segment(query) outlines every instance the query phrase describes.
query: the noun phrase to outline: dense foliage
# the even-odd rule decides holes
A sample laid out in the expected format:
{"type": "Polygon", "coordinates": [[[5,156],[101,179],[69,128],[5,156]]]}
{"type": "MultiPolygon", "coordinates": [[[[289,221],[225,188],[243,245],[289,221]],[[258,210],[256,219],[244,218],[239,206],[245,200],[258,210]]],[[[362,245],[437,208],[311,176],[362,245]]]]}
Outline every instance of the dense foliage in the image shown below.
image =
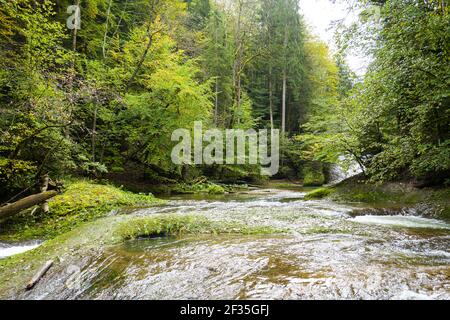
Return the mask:
{"type": "Polygon", "coordinates": [[[415,178],[425,185],[448,182],[450,167],[449,129],[450,125],[450,14],[447,1],[388,0],[384,1],[360,2],[361,20],[346,31],[341,38],[345,38],[348,45],[363,44],[362,48],[374,58],[363,80],[344,96],[339,105],[337,116],[329,115],[312,121],[305,127],[310,132],[319,134],[300,137],[310,143],[308,149],[313,151],[315,157],[319,159],[327,159],[346,154],[355,159],[373,180],[380,181],[415,178]],[[380,19],[369,19],[369,8],[374,3],[379,4],[380,19]]]}
{"type": "MultiPolygon", "coordinates": [[[[210,127],[227,128],[279,128],[284,132],[281,174],[290,177],[306,177],[313,184],[322,184],[324,165],[344,157],[355,159],[373,179],[390,180],[406,175],[422,179],[446,178],[449,171],[449,67],[449,11],[446,1],[389,0],[376,2],[381,8],[381,19],[374,23],[363,10],[358,27],[342,33],[339,52],[333,55],[325,44],[311,36],[300,14],[298,0],[246,0],[224,1],[200,0],[89,0],[61,1],[0,0],[0,196],[4,198],[36,187],[41,176],[48,173],[54,178],[74,173],[93,177],[129,171],[130,164],[142,171],[142,176],[152,182],[193,178],[202,174],[219,179],[241,180],[257,174],[255,168],[223,166],[209,168],[177,167],[170,160],[172,130],[179,128],[193,129],[193,121],[202,120],[210,127]],[[369,43],[366,48],[374,59],[365,78],[358,82],[345,63],[345,46],[354,45],[351,41],[369,43]],[[67,29],[68,7],[73,4],[81,6],[81,29],[67,29]]],[[[357,8],[366,9],[374,3],[360,0],[355,3],[357,8]]]]}

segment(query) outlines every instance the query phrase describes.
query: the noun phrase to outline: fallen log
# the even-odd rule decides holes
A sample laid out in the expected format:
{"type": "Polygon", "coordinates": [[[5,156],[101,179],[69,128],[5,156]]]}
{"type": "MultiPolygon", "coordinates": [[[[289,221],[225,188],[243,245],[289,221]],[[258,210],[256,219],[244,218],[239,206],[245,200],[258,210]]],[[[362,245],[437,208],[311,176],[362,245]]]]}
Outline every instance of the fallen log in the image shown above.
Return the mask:
{"type": "Polygon", "coordinates": [[[16,214],[24,210],[32,207],[36,205],[40,204],[57,195],[59,193],[55,190],[52,190],[29,196],[18,201],[4,206],[0,208],[0,219],[2,219],[16,214]]]}
{"type": "Polygon", "coordinates": [[[26,286],[26,290],[31,290],[41,279],[53,265],[53,261],[51,260],[50,260],[46,262],[46,263],[35,275],[26,286]]]}

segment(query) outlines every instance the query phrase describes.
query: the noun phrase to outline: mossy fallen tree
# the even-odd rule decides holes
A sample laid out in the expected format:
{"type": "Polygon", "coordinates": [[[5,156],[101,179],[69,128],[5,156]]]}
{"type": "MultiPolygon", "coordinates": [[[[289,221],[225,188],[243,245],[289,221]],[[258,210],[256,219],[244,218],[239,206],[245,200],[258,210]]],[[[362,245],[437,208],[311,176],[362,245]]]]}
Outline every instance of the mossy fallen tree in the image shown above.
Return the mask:
{"type": "Polygon", "coordinates": [[[148,207],[163,203],[163,201],[155,198],[153,195],[145,194],[135,194],[110,185],[105,185],[99,184],[94,181],[75,179],[77,180],[66,180],[64,192],[55,196],[49,200],[49,213],[46,213],[41,210],[36,214],[30,214],[31,209],[24,209],[20,213],[3,218],[0,233],[0,240],[5,241],[22,241],[36,239],[50,239],[67,232],[75,228],[83,222],[92,221],[105,215],[113,210],[120,209],[143,207],[148,207]]]}
{"type": "Polygon", "coordinates": [[[58,195],[58,191],[47,191],[41,193],[32,195],[22,199],[16,202],[0,207],[0,219],[3,219],[12,216],[21,212],[22,211],[44,202],[58,195]]]}

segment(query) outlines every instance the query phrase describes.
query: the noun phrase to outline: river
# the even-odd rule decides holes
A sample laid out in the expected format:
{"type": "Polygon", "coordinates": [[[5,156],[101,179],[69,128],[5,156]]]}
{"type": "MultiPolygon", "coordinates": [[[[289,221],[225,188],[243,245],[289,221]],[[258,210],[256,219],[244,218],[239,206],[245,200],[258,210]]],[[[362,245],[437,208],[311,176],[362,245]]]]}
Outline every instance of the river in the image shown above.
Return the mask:
{"type": "Polygon", "coordinates": [[[29,299],[318,299],[450,299],[450,224],[443,221],[421,217],[417,210],[401,210],[385,215],[373,215],[373,210],[364,211],[364,206],[356,204],[340,204],[326,200],[304,201],[305,190],[272,190],[252,191],[237,195],[215,196],[187,196],[171,197],[166,205],[137,211],[130,214],[141,216],[164,214],[201,215],[213,220],[245,223],[250,226],[270,226],[287,232],[281,234],[248,236],[238,235],[194,235],[134,240],[105,248],[98,254],[86,257],[78,270],[74,267],[71,285],[67,285],[67,274],[51,274],[35,289],[21,297],[29,299]]]}

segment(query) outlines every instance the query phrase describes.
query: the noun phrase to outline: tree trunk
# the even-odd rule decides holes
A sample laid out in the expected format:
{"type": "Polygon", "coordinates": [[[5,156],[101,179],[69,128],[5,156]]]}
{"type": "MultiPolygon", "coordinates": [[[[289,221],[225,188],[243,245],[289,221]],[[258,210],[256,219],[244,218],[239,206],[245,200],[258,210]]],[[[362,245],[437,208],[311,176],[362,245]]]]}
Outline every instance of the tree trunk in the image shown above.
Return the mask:
{"type": "Polygon", "coordinates": [[[47,191],[45,192],[29,196],[11,204],[6,205],[0,208],[0,219],[1,219],[17,214],[26,209],[42,203],[53,197],[59,193],[56,191],[47,191]]]}
{"type": "Polygon", "coordinates": [[[218,124],[218,94],[219,96],[218,88],[218,77],[216,77],[215,82],[215,102],[214,119],[214,123],[216,127],[218,124]]]}
{"type": "MultiPolygon", "coordinates": [[[[215,84],[215,100],[214,119],[214,123],[216,127],[218,124],[218,106],[219,86],[219,75],[216,75],[215,84]]],[[[218,34],[218,28],[216,25],[215,30],[215,38],[216,58],[216,62],[219,56],[219,52],[217,52],[218,34]]]]}
{"type": "MultiPolygon", "coordinates": [[[[76,26],[75,27],[73,30],[73,40],[72,44],[73,50],[74,51],[76,52],[77,48],[77,30],[78,30],[76,26]]],[[[80,0],[77,0],[76,3],[76,4],[79,8],[80,4],[80,0]]]]}
{"type": "MultiPolygon", "coordinates": [[[[41,193],[43,193],[47,191],[49,182],[49,176],[50,175],[46,174],[42,177],[41,186],[41,193]]],[[[41,208],[44,213],[49,213],[49,206],[48,201],[46,201],[42,203],[41,208]]]]}
{"type": "Polygon", "coordinates": [[[108,31],[109,23],[110,14],[111,10],[112,0],[110,0],[109,3],[107,13],[106,24],[104,36],[102,47],[103,58],[106,58],[106,44],[108,31]]]}
{"type": "Polygon", "coordinates": [[[282,134],[285,134],[286,130],[286,85],[287,87],[286,80],[286,72],[287,71],[283,70],[283,80],[282,99],[282,134]]]}
{"type": "Polygon", "coordinates": [[[270,120],[271,130],[274,130],[274,126],[273,107],[273,92],[272,73],[272,65],[270,65],[269,70],[269,106],[270,120]]]}
{"type": "Polygon", "coordinates": [[[151,4],[151,8],[149,13],[150,17],[150,22],[148,23],[147,30],[148,41],[145,49],[143,54],[138,62],[138,63],[130,79],[129,79],[124,92],[128,92],[129,89],[132,83],[137,76],[152,46],[154,40],[154,36],[160,32],[162,31],[162,29],[152,32],[152,24],[154,19],[157,15],[157,7],[160,3],[160,1],[158,0],[153,0],[151,4]]]}
{"type": "Polygon", "coordinates": [[[92,162],[95,162],[96,160],[95,151],[96,153],[96,136],[97,118],[98,108],[96,104],[94,111],[94,114],[92,132],[92,142],[91,140],[92,148],[92,162]]]}
{"type": "MultiPolygon", "coordinates": [[[[235,61],[233,75],[234,73],[235,97],[235,101],[236,107],[235,114],[237,119],[236,123],[240,125],[241,119],[241,79],[243,51],[243,43],[241,32],[241,24],[243,5],[242,1],[239,1],[239,8],[236,33],[236,40],[237,56],[235,61]]],[[[234,123],[231,123],[232,127],[234,123]]]]}
{"type": "Polygon", "coordinates": [[[288,34],[287,25],[285,26],[284,43],[284,62],[282,80],[283,82],[282,87],[283,85],[282,92],[282,134],[285,134],[286,130],[286,101],[287,81],[287,52],[288,34]]]}
{"type": "Polygon", "coordinates": [[[151,23],[149,23],[147,30],[148,41],[145,49],[143,54],[138,62],[138,63],[130,79],[129,79],[125,89],[125,92],[127,92],[132,83],[137,76],[144,62],[153,43],[153,38],[155,34],[151,32],[151,23]]]}

